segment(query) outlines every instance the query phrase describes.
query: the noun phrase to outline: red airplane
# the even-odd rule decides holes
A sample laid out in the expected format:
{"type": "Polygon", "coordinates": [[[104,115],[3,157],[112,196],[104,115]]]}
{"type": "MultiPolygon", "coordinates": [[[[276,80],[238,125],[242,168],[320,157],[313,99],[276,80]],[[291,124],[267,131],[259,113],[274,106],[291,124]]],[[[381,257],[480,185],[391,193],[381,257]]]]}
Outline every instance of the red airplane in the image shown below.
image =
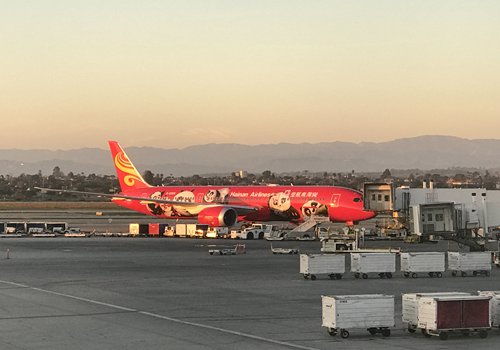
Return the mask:
{"type": "Polygon", "coordinates": [[[152,186],[146,183],[119,144],[114,141],[108,141],[122,192],[118,194],[107,194],[73,191],[61,191],[63,192],[80,193],[111,197],[113,202],[123,207],[149,215],[167,219],[190,219],[197,218],[198,222],[212,226],[232,226],[241,221],[285,221],[298,223],[313,217],[328,217],[331,222],[345,222],[350,224],[375,217],[375,212],[363,210],[363,200],[361,192],[347,188],[331,186],[152,186]]]}

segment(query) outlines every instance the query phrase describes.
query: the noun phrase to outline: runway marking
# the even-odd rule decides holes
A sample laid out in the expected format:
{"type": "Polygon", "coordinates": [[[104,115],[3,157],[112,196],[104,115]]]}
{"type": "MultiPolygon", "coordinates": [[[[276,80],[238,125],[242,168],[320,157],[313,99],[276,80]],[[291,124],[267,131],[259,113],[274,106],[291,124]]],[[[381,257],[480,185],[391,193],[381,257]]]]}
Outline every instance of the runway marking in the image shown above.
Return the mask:
{"type": "Polygon", "coordinates": [[[0,283],[2,283],[45,293],[64,297],[89,303],[108,307],[129,312],[134,312],[146,316],[161,319],[180,324],[207,329],[238,336],[261,341],[297,349],[310,350],[319,350],[314,348],[272,339],[227,329],[208,325],[194,322],[187,321],[141,310],[134,309],[118,305],[103,302],[91,299],[76,296],[35,287],[9,281],[0,280],[0,283]]]}

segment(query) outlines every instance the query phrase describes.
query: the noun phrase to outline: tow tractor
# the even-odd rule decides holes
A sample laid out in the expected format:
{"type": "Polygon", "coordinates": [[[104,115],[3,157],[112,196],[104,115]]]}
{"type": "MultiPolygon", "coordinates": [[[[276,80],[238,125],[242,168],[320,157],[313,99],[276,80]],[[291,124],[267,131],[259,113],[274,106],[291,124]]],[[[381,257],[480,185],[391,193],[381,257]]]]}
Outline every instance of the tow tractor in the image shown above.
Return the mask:
{"type": "Polygon", "coordinates": [[[297,254],[299,253],[299,249],[297,248],[291,248],[273,247],[272,242],[271,244],[271,250],[273,254],[297,254]]]}
{"type": "Polygon", "coordinates": [[[213,249],[209,250],[209,254],[212,255],[230,255],[245,254],[246,252],[246,248],[245,244],[236,244],[233,248],[213,249]]]}

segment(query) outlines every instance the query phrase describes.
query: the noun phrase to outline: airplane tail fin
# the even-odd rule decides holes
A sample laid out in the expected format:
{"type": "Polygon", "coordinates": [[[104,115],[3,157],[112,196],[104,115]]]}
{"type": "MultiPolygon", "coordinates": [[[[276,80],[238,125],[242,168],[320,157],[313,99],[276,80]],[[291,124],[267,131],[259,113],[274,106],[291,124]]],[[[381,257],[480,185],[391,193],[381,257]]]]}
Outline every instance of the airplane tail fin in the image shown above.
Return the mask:
{"type": "Polygon", "coordinates": [[[150,187],[150,185],[146,183],[142,177],[119,144],[118,142],[114,141],[108,141],[111,153],[116,170],[122,193],[128,189],[134,189],[141,188],[150,187]]]}

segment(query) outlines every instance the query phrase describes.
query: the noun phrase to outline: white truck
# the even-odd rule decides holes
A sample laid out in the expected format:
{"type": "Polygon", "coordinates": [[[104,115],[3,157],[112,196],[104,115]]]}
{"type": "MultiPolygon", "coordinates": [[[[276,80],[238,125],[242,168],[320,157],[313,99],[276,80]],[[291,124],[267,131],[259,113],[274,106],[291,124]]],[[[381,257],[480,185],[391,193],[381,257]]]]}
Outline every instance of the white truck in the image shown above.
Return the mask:
{"type": "Polygon", "coordinates": [[[251,226],[247,227],[240,231],[234,231],[236,230],[231,231],[231,239],[245,239],[249,240],[256,239],[261,239],[270,237],[273,227],[272,225],[262,224],[252,224],[251,226]]]}
{"type": "Polygon", "coordinates": [[[358,246],[356,238],[351,235],[336,234],[338,235],[330,235],[329,237],[321,239],[321,252],[335,252],[350,251],[354,251],[358,250],[358,246]]]}
{"type": "Polygon", "coordinates": [[[370,295],[350,295],[328,296],[322,296],[322,326],[327,328],[328,333],[332,336],[338,335],[339,331],[342,338],[349,338],[349,333],[348,328],[366,328],[370,334],[374,335],[380,333],[385,337],[390,336],[390,328],[395,326],[394,315],[394,296],[390,295],[374,294],[370,295]]]}

